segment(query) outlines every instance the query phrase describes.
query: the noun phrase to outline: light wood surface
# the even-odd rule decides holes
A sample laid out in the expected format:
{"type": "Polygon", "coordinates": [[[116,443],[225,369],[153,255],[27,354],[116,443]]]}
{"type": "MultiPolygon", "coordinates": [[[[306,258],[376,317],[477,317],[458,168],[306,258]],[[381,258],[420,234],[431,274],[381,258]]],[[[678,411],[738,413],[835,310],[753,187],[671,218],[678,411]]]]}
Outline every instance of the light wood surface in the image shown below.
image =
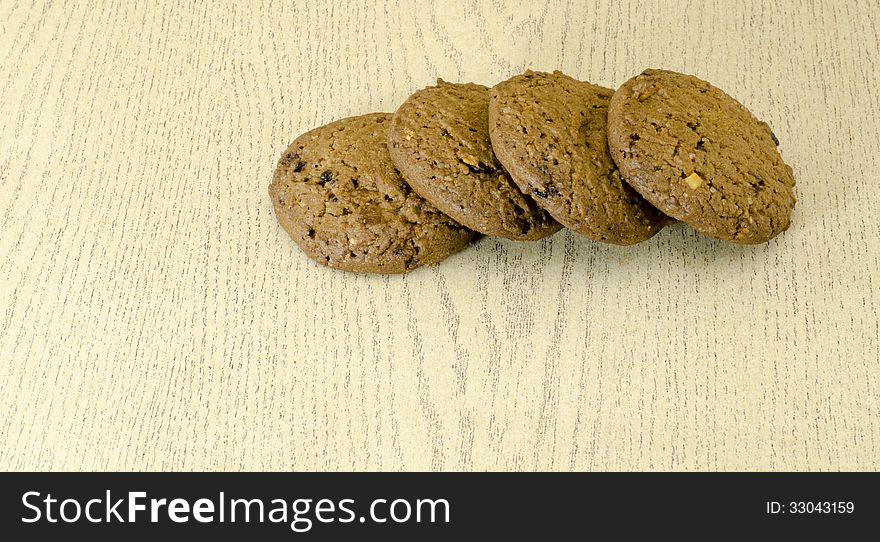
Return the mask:
{"type": "Polygon", "coordinates": [[[1,1],[0,12],[0,469],[355,469],[591,469],[877,469],[880,465],[880,117],[880,6],[873,0],[506,2],[329,2],[1,1]],[[285,144],[307,129],[344,116],[394,108],[412,92],[437,78],[492,84],[528,68],[556,70],[612,87],[648,66],[695,73],[726,90],[771,124],[798,181],[793,227],[768,245],[750,247],[713,242],[678,224],[638,247],[604,246],[567,232],[533,244],[487,238],[442,264],[401,277],[351,275],[316,266],[297,249],[275,221],[266,187],[285,144]]]}

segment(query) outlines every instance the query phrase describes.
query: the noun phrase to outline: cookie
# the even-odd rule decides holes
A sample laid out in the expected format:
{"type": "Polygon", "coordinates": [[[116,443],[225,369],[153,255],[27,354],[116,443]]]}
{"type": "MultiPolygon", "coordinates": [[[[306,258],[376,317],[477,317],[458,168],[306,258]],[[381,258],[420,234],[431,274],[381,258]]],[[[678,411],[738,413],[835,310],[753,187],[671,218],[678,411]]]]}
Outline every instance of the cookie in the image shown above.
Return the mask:
{"type": "Polygon", "coordinates": [[[438,84],[416,92],[402,104],[392,118],[388,144],[392,160],[415,191],[458,222],[481,233],[517,240],[537,240],[558,231],[562,226],[519,190],[498,161],[492,149],[488,131],[489,88],[475,84],[453,84],[438,80],[438,84]]]}
{"type": "Polygon", "coordinates": [[[345,271],[380,273],[404,273],[422,265],[433,264],[464,248],[475,234],[445,215],[411,190],[392,163],[386,145],[390,113],[375,113],[340,120],[310,131],[297,138],[282,155],[269,190],[278,220],[291,237],[308,256],[320,263],[345,271]]]}
{"type": "Polygon", "coordinates": [[[528,71],[494,86],[489,111],[489,126],[492,144],[498,159],[521,190],[530,195],[561,224],[596,241],[625,245],[647,240],[671,220],[647,202],[623,180],[608,150],[607,141],[607,108],[614,91],[571,78],[558,71],[550,73],[528,71]]]}
{"type": "Polygon", "coordinates": [[[693,76],[667,71],[650,69],[629,80],[614,93],[609,109],[609,145],[612,155],[626,180],[651,203],[668,215],[688,223],[699,232],[714,238],[749,244],[766,242],[789,227],[791,214],[795,204],[793,172],[777,151],[778,141],[768,125],[758,119],[736,100],[714,86],[693,76]]]}

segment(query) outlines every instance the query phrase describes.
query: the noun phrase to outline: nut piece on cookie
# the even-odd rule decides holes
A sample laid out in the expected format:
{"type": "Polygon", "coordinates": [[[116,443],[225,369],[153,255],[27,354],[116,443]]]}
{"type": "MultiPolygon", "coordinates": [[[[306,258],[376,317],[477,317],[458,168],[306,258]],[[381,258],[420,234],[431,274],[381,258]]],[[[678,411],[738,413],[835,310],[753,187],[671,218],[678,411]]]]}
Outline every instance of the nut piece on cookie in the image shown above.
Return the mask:
{"type": "Polygon", "coordinates": [[[703,180],[695,171],[688,176],[684,180],[692,190],[695,190],[703,184],[703,180]]]}

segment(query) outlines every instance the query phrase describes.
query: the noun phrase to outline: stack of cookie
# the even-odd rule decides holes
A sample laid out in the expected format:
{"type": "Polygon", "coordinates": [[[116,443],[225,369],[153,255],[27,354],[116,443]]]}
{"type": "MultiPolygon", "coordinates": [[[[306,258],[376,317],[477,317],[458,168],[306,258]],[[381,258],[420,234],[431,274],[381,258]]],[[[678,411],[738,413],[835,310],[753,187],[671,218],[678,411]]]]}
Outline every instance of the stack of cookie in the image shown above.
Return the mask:
{"type": "Polygon", "coordinates": [[[329,267],[356,272],[400,273],[440,261],[462,249],[480,233],[523,241],[542,239],[565,227],[596,241],[628,246],[648,239],[673,220],[682,220],[706,236],[741,243],[764,243],[788,227],[794,203],[792,170],[780,157],[776,135],[741,104],[709,83],[688,75],[660,70],[646,70],[614,91],[558,73],[526,72],[490,88],[475,84],[438,83],[413,94],[394,114],[376,113],[343,119],[313,130],[297,138],[281,157],[269,190],[279,222],[308,256],[329,267]]]}

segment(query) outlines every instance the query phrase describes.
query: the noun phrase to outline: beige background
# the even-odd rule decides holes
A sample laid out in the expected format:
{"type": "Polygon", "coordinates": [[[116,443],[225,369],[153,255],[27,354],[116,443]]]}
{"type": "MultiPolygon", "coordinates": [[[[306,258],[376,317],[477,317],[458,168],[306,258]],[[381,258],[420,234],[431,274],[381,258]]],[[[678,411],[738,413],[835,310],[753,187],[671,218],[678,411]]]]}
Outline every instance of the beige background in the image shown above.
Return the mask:
{"type": "Polygon", "coordinates": [[[340,2],[38,2],[3,0],[0,9],[0,469],[877,469],[880,465],[880,174],[880,46],[880,8],[875,1],[822,1],[444,2],[441,8],[404,0],[340,2]],[[266,190],[277,156],[297,134],[335,118],[390,109],[436,77],[491,84],[528,68],[555,69],[612,87],[649,65],[696,73],[730,92],[772,125],[795,172],[799,202],[791,230],[765,246],[745,247],[713,242],[678,224],[635,248],[604,246],[565,232],[542,242],[518,243],[488,238],[442,264],[401,277],[355,276],[318,267],[300,253],[275,221],[266,190]]]}

